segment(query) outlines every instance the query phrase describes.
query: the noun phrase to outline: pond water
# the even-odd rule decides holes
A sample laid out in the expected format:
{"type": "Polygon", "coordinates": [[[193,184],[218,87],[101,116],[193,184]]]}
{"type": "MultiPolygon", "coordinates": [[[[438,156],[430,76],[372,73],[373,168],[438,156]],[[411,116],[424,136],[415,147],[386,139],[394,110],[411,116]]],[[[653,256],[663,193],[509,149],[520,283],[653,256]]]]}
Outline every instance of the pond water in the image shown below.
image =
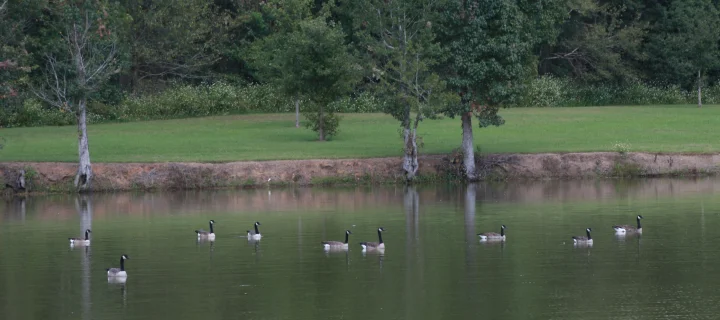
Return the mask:
{"type": "Polygon", "coordinates": [[[720,253],[716,245],[720,239],[720,179],[671,179],[509,183],[445,186],[254,190],[137,194],[129,193],[86,196],[62,195],[0,201],[0,319],[459,319],[482,318],[529,319],[712,319],[720,312],[720,253]],[[615,237],[612,224],[634,224],[638,213],[643,216],[643,236],[615,237]],[[108,283],[105,268],[118,267],[121,254],[128,254],[126,283],[108,283]],[[321,240],[343,240],[346,228],[352,231],[348,252],[324,252],[321,240]],[[377,241],[377,227],[384,227],[385,253],[362,252],[359,241],[377,241]],[[476,233],[499,232],[501,223],[507,225],[507,240],[503,243],[480,243],[476,233]],[[194,229],[207,228],[209,219],[215,220],[216,241],[198,243],[194,229]],[[92,229],[92,246],[70,248],[67,237],[80,237],[87,228],[92,229]],[[583,235],[587,227],[593,228],[593,247],[575,247],[570,236],[583,235]],[[245,231],[260,220],[261,242],[248,242],[245,231]]]}

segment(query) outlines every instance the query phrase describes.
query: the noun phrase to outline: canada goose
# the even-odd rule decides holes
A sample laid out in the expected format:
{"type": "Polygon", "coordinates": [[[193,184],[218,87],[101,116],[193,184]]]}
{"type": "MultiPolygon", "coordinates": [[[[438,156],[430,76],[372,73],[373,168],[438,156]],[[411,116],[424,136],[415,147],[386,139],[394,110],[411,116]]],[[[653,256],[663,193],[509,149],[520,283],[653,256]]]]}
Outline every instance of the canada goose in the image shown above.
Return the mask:
{"type": "Polygon", "coordinates": [[[260,240],[262,236],[258,229],[258,226],[261,225],[259,222],[255,222],[254,225],[254,232],[250,230],[247,230],[247,234],[248,240],[260,240]]]}
{"type": "Polygon", "coordinates": [[[215,236],[213,227],[215,222],[213,221],[215,220],[211,220],[210,219],[209,224],[210,231],[208,232],[202,229],[196,230],[195,231],[197,235],[198,239],[206,239],[211,241],[215,241],[215,236]]]}
{"type": "Polygon", "coordinates": [[[345,235],[345,240],[344,242],[336,241],[323,241],[322,243],[324,247],[325,250],[330,250],[331,248],[338,249],[343,249],[347,250],[348,248],[349,235],[353,233],[349,230],[346,230],[345,235]]]}
{"type": "Polygon", "coordinates": [[[491,232],[478,234],[479,238],[480,236],[480,241],[505,241],[506,239],[505,232],[506,226],[502,224],[500,233],[491,232]]]}
{"type": "Polygon", "coordinates": [[[642,228],[640,220],[643,219],[642,215],[638,215],[636,218],[637,222],[637,227],[636,227],[629,225],[614,225],[613,228],[614,229],[616,233],[631,233],[635,232],[638,233],[642,233],[642,228]]]}
{"type": "Polygon", "coordinates": [[[572,238],[574,243],[577,244],[592,244],[593,240],[591,236],[591,228],[586,228],[586,235],[588,236],[573,236],[572,238]]]}
{"type": "Polygon", "coordinates": [[[93,233],[90,229],[86,229],[85,232],[85,237],[84,239],[78,238],[68,238],[71,246],[89,246],[90,244],[89,233],[93,233]]]}
{"type": "Polygon", "coordinates": [[[108,277],[127,277],[127,274],[125,270],[124,264],[125,260],[129,259],[129,257],[125,254],[123,254],[120,259],[120,268],[111,268],[107,269],[106,268],[108,277]]]}
{"type": "Polygon", "coordinates": [[[378,249],[380,250],[385,249],[385,245],[382,239],[382,232],[385,231],[383,227],[379,227],[381,228],[378,228],[378,234],[379,242],[361,242],[360,245],[362,246],[363,250],[373,250],[378,249]]]}

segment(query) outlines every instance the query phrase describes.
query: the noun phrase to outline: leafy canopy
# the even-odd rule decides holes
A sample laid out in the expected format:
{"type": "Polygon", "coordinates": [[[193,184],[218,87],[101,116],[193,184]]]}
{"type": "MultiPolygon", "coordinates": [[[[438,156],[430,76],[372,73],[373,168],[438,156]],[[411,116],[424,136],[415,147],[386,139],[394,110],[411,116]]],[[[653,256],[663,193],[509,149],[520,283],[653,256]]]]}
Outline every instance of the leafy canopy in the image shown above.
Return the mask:
{"type": "Polygon", "coordinates": [[[498,107],[517,101],[521,97],[525,83],[533,73],[536,60],[532,51],[535,44],[552,38],[554,27],[561,15],[558,9],[562,7],[558,1],[488,0],[449,0],[444,13],[439,38],[448,53],[448,61],[440,68],[451,89],[461,97],[461,102],[445,110],[450,117],[474,110],[479,118],[479,126],[500,125],[505,122],[497,113],[498,107]]]}

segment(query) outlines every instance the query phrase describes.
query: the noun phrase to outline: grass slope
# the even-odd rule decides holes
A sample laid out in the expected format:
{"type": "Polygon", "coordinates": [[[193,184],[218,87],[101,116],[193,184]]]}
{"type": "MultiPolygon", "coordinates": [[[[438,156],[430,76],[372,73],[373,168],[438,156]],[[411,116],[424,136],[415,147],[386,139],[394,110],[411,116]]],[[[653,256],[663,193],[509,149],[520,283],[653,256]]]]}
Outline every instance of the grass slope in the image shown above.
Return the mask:
{"type": "MultiPolygon", "coordinates": [[[[314,133],[304,128],[294,129],[294,114],[268,114],[93,125],[89,127],[91,155],[94,162],[228,161],[290,159],[384,157],[401,155],[402,142],[398,129],[398,122],[383,114],[344,114],[339,136],[329,142],[316,142],[314,133]]],[[[475,128],[476,143],[487,153],[514,153],[612,151],[615,142],[629,142],[632,151],[665,152],[720,152],[720,106],[708,106],[701,109],[690,106],[644,106],[639,107],[534,108],[508,109],[500,111],[507,121],[505,126],[481,129],[475,128]]],[[[6,139],[6,146],[0,153],[0,161],[77,161],[77,151],[75,126],[1,129],[0,135],[6,139]]],[[[447,153],[461,143],[460,119],[442,119],[422,122],[419,130],[425,144],[420,153],[447,153]]]]}

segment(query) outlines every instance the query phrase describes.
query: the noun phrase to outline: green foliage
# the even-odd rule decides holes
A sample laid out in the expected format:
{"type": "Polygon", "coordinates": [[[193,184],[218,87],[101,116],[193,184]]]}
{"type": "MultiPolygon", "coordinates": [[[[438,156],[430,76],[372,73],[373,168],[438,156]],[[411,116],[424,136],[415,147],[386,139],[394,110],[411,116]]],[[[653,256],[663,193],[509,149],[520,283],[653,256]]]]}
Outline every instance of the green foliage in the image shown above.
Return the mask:
{"type": "Polygon", "coordinates": [[[306,128],[308,128],[316,132],[319,132],[321,127],[320,126],[322,120],[322,127],[324,131],[325,136],[329,139],[338,134],[339,130],[339,124],[341,117],[334,113],[325,113],[322,115],[322,119],[319,119],[320,115],[319,113],[305,113],[304,115],[308,121],[304,124],[306,128]]]}
{"type": "Polygon", "coordinates": [[[571,77],[591,82],[606,81],[622,82],[639,78],[640,74],[633,64],[646,58],[642,45],[648,31],[648,23],[640,20],[640,15],[625,16],[629,13],[625,4],[605,3],[595,0],[576,0],[566,2],[567,10],[572,13],[564,21],[560,27],[560,33],[553,44],[543,47],[540,62],[540,68],[543,72],[565,77],[571,77]]]}
{"type": "MultiPolygon", "coordinates": [[[[512,106],[527,107],[567,107],[590,106],[629,105],[676,104],[689,104],[694,102],[696,98],[696,92],[686,90],[677,85],[664,85],[657,83],[645,83],[638,81],[631,81],[622,85],[611,82],[603,84],[587,84],[574,82],[567,78],[561,78],[550,76],[543,76],[535,79],[530,82],[522,100],[512,106]]],[[[714,104],[720,103],[720,85],[717,84],[704,89],[704,99],[707,103],[714,104]]]]}
{"type": "MultiPolygon", "coordinates": [[[[91,101],[87,106],[89,123],[121,122],[185,118],[192,117],[226,115],[252,113],[277,113],[294,112],[294,106],[289,96],[283,95],[281,91],[271,85],[257,85],[235,86],[219,82],[212,84],[195,86],[180,84],[154,95],[130,96],[116,105],[105,104],[99,101],[91,101]]],[[[22,105],[12,108],[0,108],[0,127],[22,127],[70,125],[75,123],[74,114],[61,109],[51,107],[36,99],[25,99],[22,105]]],[[[384,103],[371,94],[364,93],[354,97],[345,97],[329,104],[327,108],[330,112],[351,113],[362,113],[383,112],[384,103]]],[[[303,105],[313,103],[304,100],[303,105]]]]}
{"type": "Polygon", "coordinates": [[[155,0],[151,1],[129,0],[122,3],[124,13],[118,31],[127,60],[126,68],[132,90],[136,93],[144,89],[143,82],[154,81],[162,82],[175,79],[200,78],[207,76],[209,67],[218,60],[220,36],[226,36],[222,22],[227,21],[224,16],[214,13],[209,1],[200,0],[155,0]]]}
{"type": "Polygon", "coordinates": [[[217,115],[238,114],[250,112],[251,110],[267,112],[277,112],[282,110],[283,102],[269,86],[251,86],[239,88],[223,83],[216,83],[211,85],[194,86],[182,85],[156,95],[133,98],[128,99],[120,106],[118,120],[130,121],[135,120],[166,119],[217,115]]]}
{"type": "Polygon", "coordinates": [[[119,19],[116,4],[103,1],[86,1],[88,2],[56,3],[52,2],[47,4],[49,10],[54,15],[45,26],[45,31],[53,34],[42,48],[42,65],[39,69],[41,76],[35,79],[33,86],[35,95],[45,101],[48,105],[70,112],[80,114],[80,110],[87,100],[96,97],[96,93],[103,89],[112,76],[118,73],[121,67],[118,57],[117,45],[118,40],[117,33],[113,33],[113,28],[119,19]]]}
{"type": "Polygon", "coordinates": [[[560,16],[558,3],[554,1],[544,1],[533,4],[513,0],[493,1],[470,1],[454,0],[448,2],[442,18],[439,38],[448,55],[448,61],[442,66],[443,76],[453,91],[461,97],[461,101],[447,108],[444,112],[451,117],[473,111],[478,118],[481,127],[502,125],[504,121],[497,113],[499,107],[517,102],[522,96],[526,81],[532,73],[534,65],[532,49],[535,44],[545,40],[548,35],[548,30],[560,16]]]}
{"type": "Polygon", "coordinates": [[[411,128],[411,114],[416,113],[415,128],[423,118],[435,118],[440,109],[453,100],[454,95],[447,94],[445,83],[433,70],[445,54],[435,40],[432,23],[438,21],[437,12],[443,7],[444,1],[398,1],[364,0],[340,2],[355,18],[353,23],[354,33],[358,39],[358,49],[365,63],[365,74],[372,84],[368,86],[384,103],[384,111],[400,121],[404,128],[411,128]]]}
{"type": "Polygon", "coordinates": [[[0,126],[4,121],[5,116],[9,113],[7,109],[12,109],[22,105],[22,101],[25,97],[25,90],[27,86],[28,76],[31,70],[31,65],[30,56],[26,49],[27,37],[23,32],[19,32],[29,21],[30,12],[34,13],[38,12],[35,8],[37,1],[34,0],[30,1],[18,2],[0,1],[0,126]]]}
{"type": "Polygon", "coordinates": [[[373,113],[382,112],[388,108],[385,101],[370,93],[365,92],[353,97],[345,97],[339,100],[334,101],[326,107],[333,112],[352,113],[373,113]]]}
{"type": "Polygon", "coordinates": [[[285,93],[291,96],[298,96],[307,97],[315,108],[308,111],[318,115],[308,118],[317,120],[317,129],[320,140],[325,140],[325,134],[323,126],[326,112],[332,112],[332,110],[325,110],[327,105],[334,101],[338,100],[351,91],[353,85],[357,80],[357,67],[347,45],[344,44],[344,35],[339,28],[325,22],[323,18],[315,18],[299,22],[296,29],[290,32],[277,34],[266,38],[256,44],[252,51],[252,59],[254,66],[261,71],[269,82],[279,85],[285,93]]]}
{"type": "Polygon", "coordinates": [[[679,1],[672,1],[666,17],[658,22],[658,28],[663,31],[655,35],[649,41],[648,50],[654,73],[657,77],[670,83],[678,83],[686,87],[691,87],[697,83],[697,74],[699,70],[705,73],[720,66],[720,45],[718,38],[720,31],[720,12],[714,2],[710,0],[683,0],[679,1]]]}
{"type": "Polygon", "coordinates": [[[622,159],[626,159],[631,148],[631,146],[629,143],[621,142],[615,142],[617,143],[613,144],[612,149],[619,154],[622,159]]]}
{"type": "Polygon", "coordinates": [[[73,113],[60,109],[54,108],[50,108],[35,99],[27,99],[18,113],[14,117],[7,120],[13,122],[8,124],[12,127],[12,123],[17,124],[22,124],[26,126],[33,126],[48,125],[53,126],[70,125],[75,123],[75,117],[73,113]]]}

